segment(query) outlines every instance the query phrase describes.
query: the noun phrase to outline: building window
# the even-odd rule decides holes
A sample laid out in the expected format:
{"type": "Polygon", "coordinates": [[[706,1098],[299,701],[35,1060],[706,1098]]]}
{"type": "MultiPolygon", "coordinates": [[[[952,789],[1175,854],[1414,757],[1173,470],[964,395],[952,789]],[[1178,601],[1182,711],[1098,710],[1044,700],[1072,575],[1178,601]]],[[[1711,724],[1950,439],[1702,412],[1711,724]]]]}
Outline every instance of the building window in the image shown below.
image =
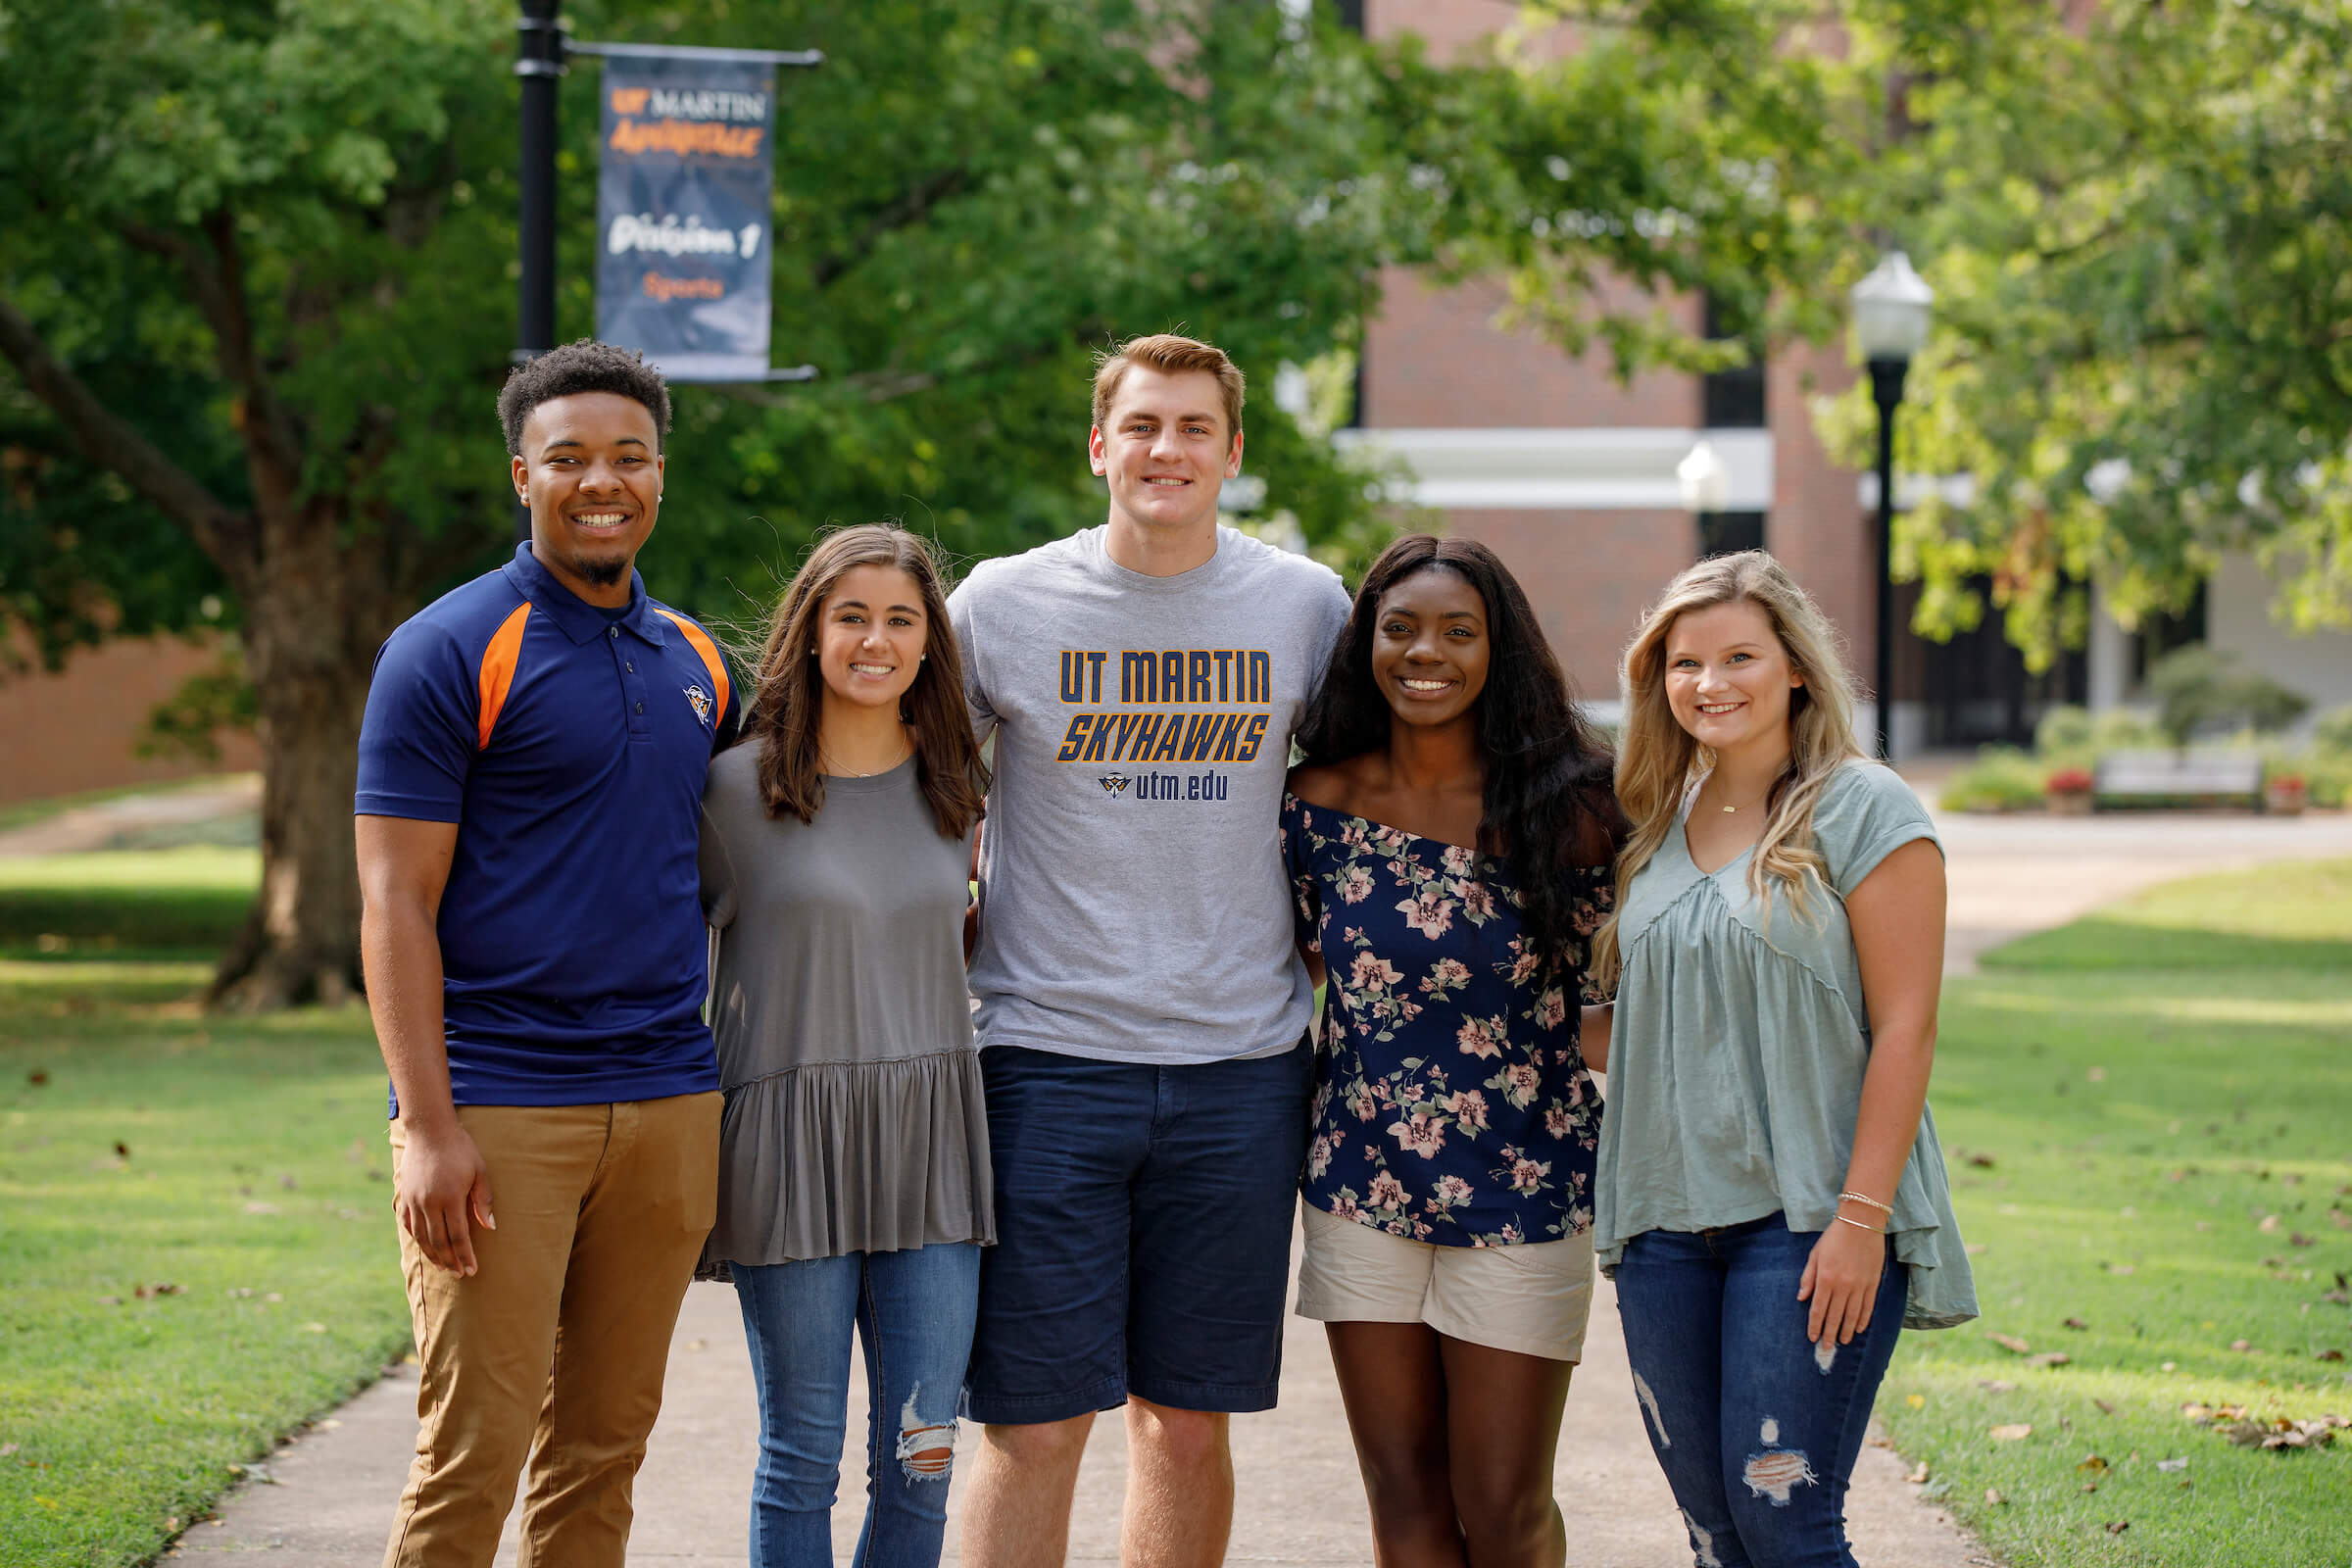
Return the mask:
{"type": "Polygon", "coordinates": [[[1760,511],[1697,513],[1697,559],[1704,560],[1717,556],[1765,548],[1766,514],[1760,511]]]}
{"type": "MultiPolygon", "coordinates": [[[[1766,363],[1763,355],[1757,352],[1747,365],[1732,369],[1702,376],[1702,425],[1707,428],[1761,428],[1767,426],[1766,363]]],[[[1737,336],[1722,317],[1711,295],[1704,302],[1702,335],[1711,340],[1737,336]]]]}

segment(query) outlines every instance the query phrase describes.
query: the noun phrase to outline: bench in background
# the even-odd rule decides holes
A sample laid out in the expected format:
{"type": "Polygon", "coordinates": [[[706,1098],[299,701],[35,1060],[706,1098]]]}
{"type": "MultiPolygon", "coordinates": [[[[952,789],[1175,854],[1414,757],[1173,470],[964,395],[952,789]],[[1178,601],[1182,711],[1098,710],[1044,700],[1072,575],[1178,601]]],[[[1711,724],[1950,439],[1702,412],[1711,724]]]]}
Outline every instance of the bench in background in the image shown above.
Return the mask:
{"type": "Polygon", "coordinates": [[[2098,760],[2093,779],[2093,801],[2098,808],[2165,808],[2228,807],[2261,810],[2264,803],[2263,761],[2259,757],[2224,754],[2184,754],[2168,751],[2115,752],[2098,760]]]}

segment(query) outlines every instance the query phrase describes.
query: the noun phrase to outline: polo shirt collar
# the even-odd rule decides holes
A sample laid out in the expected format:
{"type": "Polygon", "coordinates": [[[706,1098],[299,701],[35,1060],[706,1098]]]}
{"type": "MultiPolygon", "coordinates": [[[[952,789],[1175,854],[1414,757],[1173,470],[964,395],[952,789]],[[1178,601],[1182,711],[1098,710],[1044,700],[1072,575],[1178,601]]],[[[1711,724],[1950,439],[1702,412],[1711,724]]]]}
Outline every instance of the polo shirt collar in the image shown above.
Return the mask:
{"type": "Polygon", "coordinates": [[[609,627],[618,624],[654,646],[665,646],[661,616],[654,612],[640,573],[632,568],[630,579],[630,601],[626,613],[616,619],[579,598],[535,560],[529,540],[518,543],[514,558],[502,569],[511,582],[537,609],[548,615],[574,644],[585,644],[606,636],[609,627]]]}

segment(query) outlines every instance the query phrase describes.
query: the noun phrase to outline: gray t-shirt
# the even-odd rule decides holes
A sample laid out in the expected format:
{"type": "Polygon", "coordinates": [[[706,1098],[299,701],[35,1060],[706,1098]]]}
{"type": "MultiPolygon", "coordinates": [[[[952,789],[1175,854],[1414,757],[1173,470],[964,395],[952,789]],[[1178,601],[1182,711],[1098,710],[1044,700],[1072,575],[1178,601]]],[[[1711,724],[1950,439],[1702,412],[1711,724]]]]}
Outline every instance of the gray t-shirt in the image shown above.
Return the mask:
{"type": "MultiPolygon", "coordinates": [[[[1792,1232],[1823,1231],[1833,1224],[1851,1151],[1872,1042],[1860,964],[1843,902],[1891,852],[1916,839],[1938,843],[1931,817],[1897,774],[1860,759],[1843,764],[1823,789],[1811,825],[1830,886],[1815,890],[1802,913],[1777,894],[1768,912],[1747,888],[1748,849],[1710,874],[1690,858],[1683,817],[1625,892],[1619,930],[1623,962],[1611,1030],[1609,1083],[1595,1186],[1594,1244],[1603,1269],[1613,1269],[1628,1240],[1645,1231],[1693,1232],[1784,1213],[1792,1232]]],[[[1971,1270],[1959,1233],[1932,1112],[1925,1111],[1886,1223],[1909,1282],[1906,1327],[1950,1327],[1978,1314],[1971,1270]]]]}
{"type": "Polygon", "coordinates": [[[1151,577],[1112,563],[1101,525],[1021,555],[981,564],[951,599],[949,610],[963,651],[972,719],[983,739],[995,731],[994,779],[982,840],[981,934],[970,971],[982,1047],[1011,1045],[1090,1058],[1168,1066],[1209,1062],[1290,1050],[1305,1033],[1312,989],[1296,952],[1277,828],[1290,740],[1348,617],[1350,600],[1330,568],[1221,526],[1211,561],[1178,576],[1151,577]]]}
{"type": "Polygon", "coordinates": [[[963,972],[961,941],[970,841],[941,836],[911,760],[871,778],[827,777],[824,804],[811,822],[767,815],[758,780],[760,746],[755,741],[712,760],[703,805],[700,872],[705,915],[717,934],[711,1019],[723,1091],[718,1218],[704,1252],[706,1274],[728,1262],[757,1264],[994,1239],[986,1118],[963,972]]]}

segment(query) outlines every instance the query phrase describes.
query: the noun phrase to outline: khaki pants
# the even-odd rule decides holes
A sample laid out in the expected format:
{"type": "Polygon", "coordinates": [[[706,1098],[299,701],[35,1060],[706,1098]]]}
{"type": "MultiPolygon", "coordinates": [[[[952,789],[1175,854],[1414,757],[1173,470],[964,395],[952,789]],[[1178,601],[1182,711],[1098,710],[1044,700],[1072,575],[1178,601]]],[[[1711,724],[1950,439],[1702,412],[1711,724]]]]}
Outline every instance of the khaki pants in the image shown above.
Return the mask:
{"type": "MultiPolygon", "coordinates": [[[[457,1114],[486,1162],[496,1230],[472,1229],[478,1273],[462,1279],[429,1263],[412,1237],[400,1238],[420,1366],[417,1451],[385,1552],[385,1568],[488,1568],[527,1456],[532,1470],[520,1532],[520,1568],[620,1568],[632,1519],[632,1483],[659,1409],[668,1349],[683,1295],[714,1216],[721,1096],[710,1093],[645,1102],[548,1107],[466,1106],[457,1114]]],[[[396,1167],[405,1146],[405,1127],[389,1125],[396,1167]]]]}

